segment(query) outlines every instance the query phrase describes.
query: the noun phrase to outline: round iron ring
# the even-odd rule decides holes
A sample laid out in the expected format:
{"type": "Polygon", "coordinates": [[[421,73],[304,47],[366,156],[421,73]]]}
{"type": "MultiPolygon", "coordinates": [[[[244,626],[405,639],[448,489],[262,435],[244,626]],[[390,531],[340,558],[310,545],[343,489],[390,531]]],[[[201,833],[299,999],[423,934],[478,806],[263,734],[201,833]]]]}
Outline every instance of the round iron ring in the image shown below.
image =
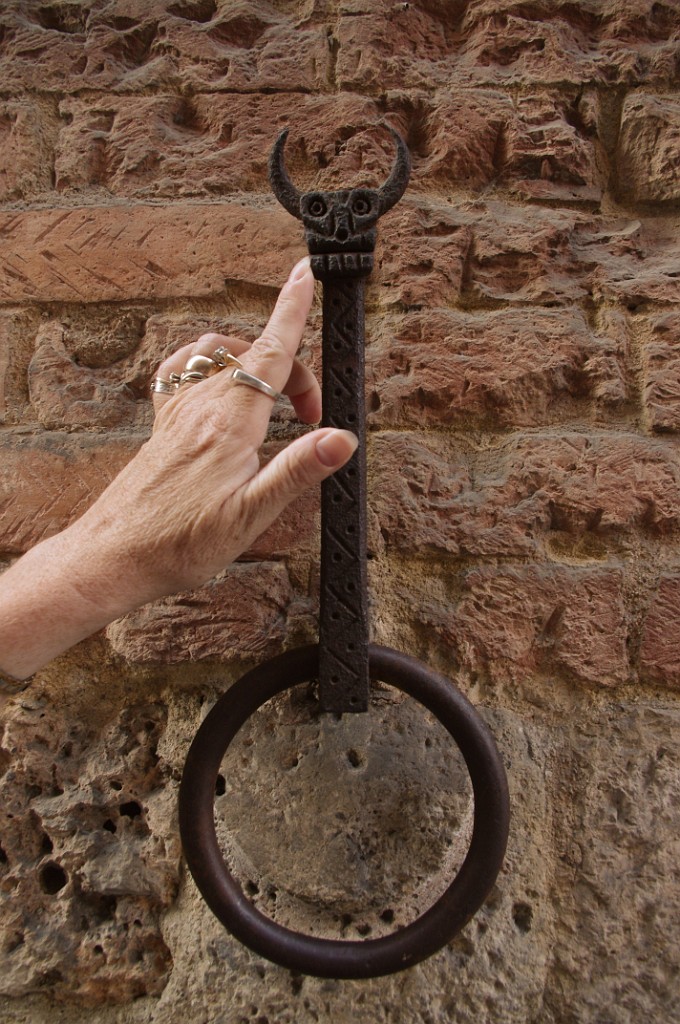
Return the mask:
{"type": "Polygon", "coordinates": [[[463,927],[484,902],[501,868],[509,830],[509,799],[506,774],[492,734],[475,709],[451,681],[411,657],[385,647],[369,646],[369,675],[412,696],[437,717],[455,741],[466,763],[474,794],[474,826],[468,853],[454,880],[434,904],[412,923],[384,937],[360,941],[321,939],[293,931],[272,921],[253,906],[227,867],[218,844],[214,818],[214,793],[222,758],[240,728],[255,711],[275,695],[318,677],[319,645],[296,648],[270,660],[247,673],[220,698],[203,721],[191,745],[180,788],[179,815],[182,843],[190,872],[211,910],[232,934],[256,953],[289,969],[313,976],[347,979],[367,978],[393,973],[416,964],[440,949],[463,927]]]}

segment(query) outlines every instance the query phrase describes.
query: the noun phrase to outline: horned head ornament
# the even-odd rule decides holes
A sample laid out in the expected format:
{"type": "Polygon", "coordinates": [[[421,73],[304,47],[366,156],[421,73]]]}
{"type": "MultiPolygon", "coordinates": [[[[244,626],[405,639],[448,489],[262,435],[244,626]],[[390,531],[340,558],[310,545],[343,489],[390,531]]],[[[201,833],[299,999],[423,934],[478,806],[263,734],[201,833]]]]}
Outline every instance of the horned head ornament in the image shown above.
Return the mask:
{"type": "Polygon", "coordinates": [[[307,246],[311,254],[351,254],[372,253],[375,246],[377,220],[401,198],[407,186],[410,173],[410,160],[408,150],[401,136],[391,127],[387,126],[397,145],[397,155],[391,173],[380,189],[358,188],[334,191],[313,190],[301,193],[291,181],[287,173],[284,160],[284,147],[289,133],[287,129],[281,132],[272,150],[269,167],[269,175],[274,194],[288,212],[302,221],[305,228],[307,246]]]}

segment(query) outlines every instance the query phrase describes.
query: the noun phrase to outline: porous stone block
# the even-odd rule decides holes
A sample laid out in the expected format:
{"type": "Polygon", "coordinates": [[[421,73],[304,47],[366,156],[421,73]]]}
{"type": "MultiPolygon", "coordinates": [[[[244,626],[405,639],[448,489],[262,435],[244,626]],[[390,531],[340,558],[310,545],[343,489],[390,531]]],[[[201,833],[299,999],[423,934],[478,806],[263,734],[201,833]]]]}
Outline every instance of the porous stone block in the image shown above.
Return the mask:
{"type": "Polygon", "coordinates": [[[124,1002],[163,991],[172,967],[172,957],[161,931],[161,914],[174,902],[179,882],[179,848],[166,763],[157,751],[167,725],[167,708],[160,702],[132,702],[116,714],[111,708],[86,716],[52,705],[47,715],[42,702],[29,697],[3,716],[0,737],[0,995],[16,997],[42,993],[47,985],[55,996],[91,1006],[124,1002]]]}

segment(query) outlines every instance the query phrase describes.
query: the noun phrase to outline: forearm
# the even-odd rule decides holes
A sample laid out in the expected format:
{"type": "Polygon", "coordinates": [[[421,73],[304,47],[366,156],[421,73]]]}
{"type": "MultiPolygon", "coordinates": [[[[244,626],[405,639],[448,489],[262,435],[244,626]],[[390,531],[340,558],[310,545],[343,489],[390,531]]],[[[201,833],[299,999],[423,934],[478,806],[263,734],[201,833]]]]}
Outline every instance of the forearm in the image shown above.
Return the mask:
{"type": "Polygon", "coordinates": [[[86,528],[79,522],[61,533],[38,544],[19,559],[0,577],[0,669],[19,679],[28,677],[73,645],[141,603],[137,595],[121,585],[119,565],[108,566],[98,555],[96,537],[88,537],[86,528]]]}

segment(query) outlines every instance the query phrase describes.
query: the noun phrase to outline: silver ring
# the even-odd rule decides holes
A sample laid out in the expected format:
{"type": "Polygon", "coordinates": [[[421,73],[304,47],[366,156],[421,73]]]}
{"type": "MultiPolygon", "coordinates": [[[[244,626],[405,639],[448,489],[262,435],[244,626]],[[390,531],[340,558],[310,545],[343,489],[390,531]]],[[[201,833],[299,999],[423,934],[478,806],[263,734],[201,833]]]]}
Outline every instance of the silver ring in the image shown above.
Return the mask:
{"type": "Polygon", "coordinates": [[[223,368],[230,364],[236,365],[238,367],[242,367],[242,362],[223,346],[221,346],[212,353],[212,359],[218,363],[223,368]]]}
{"type": "Polygon", "coordinates": [[[230,379],[235,383],[245,384],[257,390],[275,400],[284,397],[264,381],[242,369],[235,369],[230,379]]]}
{"type": "Polygon", "coordinates": [[[151,383],[150,388],[150,392],[153,394],[174,394],[176,390],[176,385],[172,382],[159,377],[155,377],[151,383]]]}

